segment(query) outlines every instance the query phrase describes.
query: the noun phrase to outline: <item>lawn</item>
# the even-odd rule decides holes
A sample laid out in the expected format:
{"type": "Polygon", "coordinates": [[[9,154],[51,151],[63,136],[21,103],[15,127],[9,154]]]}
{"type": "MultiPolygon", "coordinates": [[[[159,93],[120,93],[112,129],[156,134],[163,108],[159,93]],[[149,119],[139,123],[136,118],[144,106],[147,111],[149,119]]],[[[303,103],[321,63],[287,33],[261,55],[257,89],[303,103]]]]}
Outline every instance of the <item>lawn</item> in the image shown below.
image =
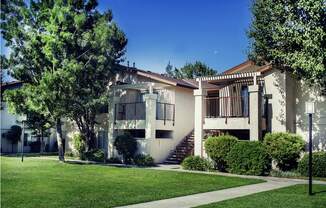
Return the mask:
{"type": "Polygon", "coordinates": [[[326,208],[326,185],[313,185],[314,196],[308,196],[307,193],[308,185],[297,185],[288,187],[280,189],[251,195],[244,197],[228,200],[217,203],[209,204],[211,205],[200,206],[200,208],[250,208],[254,207],[273,208],[326,208]]]}
{"type": "Polygon", "coordinates": [[[19,207],[30,208],[72,207],[76,207],[80,208],[85,207],[89,208],[94,207],[111,207],[120,205],[124,205],[168,198],[216,190],[245,185],[262,182],[261,180],[200,174],[153,170],[137,168],[126,168],[112,167],[97,165],[80,165],[76,164],[60,163],[56,161],[33,157],[29,157],[25,158],[24,163],[20,163],[20,158],[10,157],[1,157],[1,207],[5,208],[8,207],[15,208],[19,207]]]}

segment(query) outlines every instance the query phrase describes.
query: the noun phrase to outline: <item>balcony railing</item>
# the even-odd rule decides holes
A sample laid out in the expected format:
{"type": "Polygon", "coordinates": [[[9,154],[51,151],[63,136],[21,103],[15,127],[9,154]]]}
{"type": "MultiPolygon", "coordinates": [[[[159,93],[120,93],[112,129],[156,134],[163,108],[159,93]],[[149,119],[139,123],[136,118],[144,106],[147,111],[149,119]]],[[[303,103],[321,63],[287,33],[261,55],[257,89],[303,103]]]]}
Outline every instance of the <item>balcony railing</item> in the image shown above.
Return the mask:
{"type": "Polygon", "coordinates": [[[237,117],[249,117],[249,96],[237,96],[235,97],[207,97],[206,100],[206,117],[209,118],[217,118],[222,117],[220,118],[237,117]]]}
{"type": "Polygon", "coordinates": [[[174,126],[175,118],[175,105],[173,104],[167,103],[157,102],[156,115],[156,120],[163,120],[165,125],[166,121],[172,121],[174,126]]]}
{"type": "Polygon", "coordinates": [[[115,120],[145,120],[146,118],[146,111],[145,102],[134,102],[130,103],[121,103],[115,104],[115,120]]]}

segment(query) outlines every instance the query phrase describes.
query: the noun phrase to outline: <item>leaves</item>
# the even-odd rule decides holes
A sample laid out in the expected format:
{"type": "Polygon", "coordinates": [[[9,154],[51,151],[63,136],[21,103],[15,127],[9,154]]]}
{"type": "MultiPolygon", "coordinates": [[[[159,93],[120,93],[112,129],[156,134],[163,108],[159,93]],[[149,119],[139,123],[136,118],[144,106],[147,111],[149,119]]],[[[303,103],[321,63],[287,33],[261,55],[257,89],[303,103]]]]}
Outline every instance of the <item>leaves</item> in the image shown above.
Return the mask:
{"type": "Polygon", "coordinates": [[[181,79],[193,79],[197,77],[205,76],[209,76],[217,74],[217,71],[214,70],[210,68],[205,64],[199,61],[194,62],[196,63],[189,63],[185,64],[181,69],[175,68],[173,70],[173,66],[169,63],[166,68],[166,72],[167,76],[174,78],[181,79]]]}
{"type": "Polygon", "coordinates": [[[252,7],[253,20],[249,30],[248,35],[251,40],[251,50],[248,56],[259,64],[263,64],[269,62],[278,68],[287,70],[295,74],[299,78],[303,78],[312,84],[316,84],[326,88],[326,71],[325,67],[326,61],[326,5],[324,0],[298,0],[294,1],[290,0],[255,0],[252,7]]]}

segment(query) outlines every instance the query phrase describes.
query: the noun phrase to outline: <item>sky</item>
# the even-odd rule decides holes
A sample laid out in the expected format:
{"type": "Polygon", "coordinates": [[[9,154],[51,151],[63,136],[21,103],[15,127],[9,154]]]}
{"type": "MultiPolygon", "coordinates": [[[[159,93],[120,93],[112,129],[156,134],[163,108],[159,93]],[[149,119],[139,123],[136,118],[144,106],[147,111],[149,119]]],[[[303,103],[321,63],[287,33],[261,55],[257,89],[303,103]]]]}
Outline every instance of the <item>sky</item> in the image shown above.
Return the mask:
{"type": "MultiPolygon", "coordinates": [[[[112,9],[114,20],[125,33],[128,39],[127,52],[124,58],[131,63],[135,62],[137,68],[154,71],[160,73],[164,72],[166,66],[169,62],[176,67],[182,67],[184,64],[198,60],[204,62],[210,67],[220,72],[241,63],[247,59],[248,41],[246,33],[250,23],[250,4],[251,0],[99,0],[99,8],[102,12],[107,9],[112,9]]],[[[7,52],[3,47],[3,41],[1,40],[2,53],[7,52]]]]}

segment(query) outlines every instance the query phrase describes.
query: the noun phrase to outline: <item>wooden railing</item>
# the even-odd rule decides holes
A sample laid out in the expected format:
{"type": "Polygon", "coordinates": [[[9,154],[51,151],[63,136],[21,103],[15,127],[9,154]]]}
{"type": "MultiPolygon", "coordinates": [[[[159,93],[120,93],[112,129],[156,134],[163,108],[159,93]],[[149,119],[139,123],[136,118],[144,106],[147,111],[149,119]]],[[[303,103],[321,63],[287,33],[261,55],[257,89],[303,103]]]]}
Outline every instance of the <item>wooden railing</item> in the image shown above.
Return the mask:
{"type": "Polygon", "coordinates": [[[157,102],[156,113],[156,120],[163,120],[165,125],[166,121],[172,121],[174,126],[175,118],[175,105],[173,104],[167,103],[157,102]]]}
{"type": "Polygon", "coordinates": [[[209,118],[216,118],[223,117],[221,118],[236,117],[249,117],[249,96],[238,96],[234,97],[206,97],[206,117],[209,118]]]}

